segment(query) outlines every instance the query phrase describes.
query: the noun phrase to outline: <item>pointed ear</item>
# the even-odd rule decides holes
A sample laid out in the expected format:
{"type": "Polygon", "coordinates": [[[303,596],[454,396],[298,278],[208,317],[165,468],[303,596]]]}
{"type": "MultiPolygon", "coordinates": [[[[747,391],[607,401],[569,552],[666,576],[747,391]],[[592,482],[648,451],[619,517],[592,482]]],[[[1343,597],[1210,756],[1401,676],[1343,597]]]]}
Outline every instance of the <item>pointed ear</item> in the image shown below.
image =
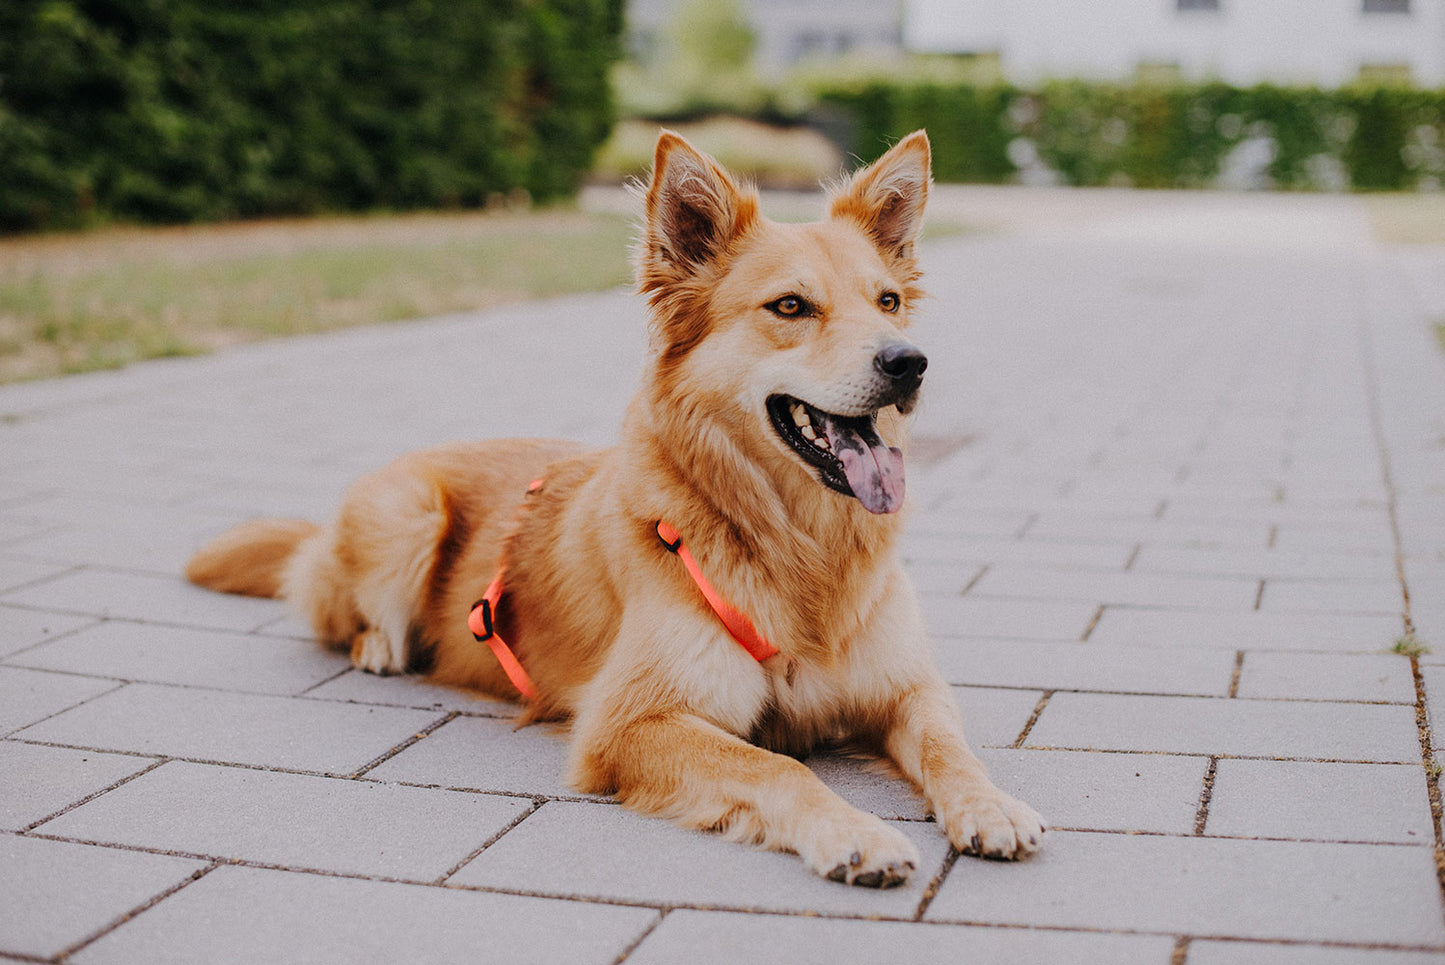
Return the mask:
{"type": "Polygon", "coordinates": [[[643,259],[644,284],[659,275],[677,278],[689,275],[724,251],[757,218],[757,200],[755,192],[741,190],[713,159],[702,153],[677,134],[664,129],[658,139],[650,182],[646,195],[646,220],[643,259]]]}
{"type": "Polygon", "coordinates": [[[896,257],[909,258],[921,227],[931,179],[931,158],[929,141],[924,130],[918,130],[906,137],[873,164],[855,173],[836,194],[830,206],[830,217],[852,220],[866,231],[884,253],[896,257]]]}

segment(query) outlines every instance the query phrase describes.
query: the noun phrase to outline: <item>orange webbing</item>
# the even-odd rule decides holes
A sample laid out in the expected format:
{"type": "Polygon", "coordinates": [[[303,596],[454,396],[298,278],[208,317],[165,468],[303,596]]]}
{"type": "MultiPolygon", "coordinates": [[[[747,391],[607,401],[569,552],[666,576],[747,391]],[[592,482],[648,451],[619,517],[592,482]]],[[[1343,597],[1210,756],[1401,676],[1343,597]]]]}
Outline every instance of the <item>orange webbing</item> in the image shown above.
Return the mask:
{"type": "Polygon", "coordinates": [[[683,543],[677,530],[665,521],[659,521],[656,528],[660,539],[669,550],[679,556],[693,581],[698,587],[709,605],[732,637],[756,660],[762,662],[779,651],[761,635],[747,617],[719,595],[707,580],[693,556],[683,543]]]}
{"type": "MultiPolygon", "coordinates": [[[[486,642],[511,682],[522,695],[529,700],[537,698],[537,689],[511,649],[495,630],[494,622],[499,604],[504,592],[504,581],[507,565],[505,546],[499,563],[497,575],[489,585],[481,600],[474,604],[468,618],[468,627],[478,642],[486,642]]],[[[529,496],[542,486],[543,480],[538,478],[530,484],[527,491],[529,496]]],[[[519,512],[526,509],[528,504],[524,502],[519,512]]]]}

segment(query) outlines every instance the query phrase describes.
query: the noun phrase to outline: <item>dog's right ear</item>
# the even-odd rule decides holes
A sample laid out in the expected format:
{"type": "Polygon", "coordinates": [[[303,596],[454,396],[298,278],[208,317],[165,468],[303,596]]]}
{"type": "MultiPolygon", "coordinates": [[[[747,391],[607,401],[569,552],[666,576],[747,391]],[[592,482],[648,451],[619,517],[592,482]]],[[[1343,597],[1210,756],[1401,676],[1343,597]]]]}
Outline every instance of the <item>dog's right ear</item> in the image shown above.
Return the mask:
{"type": "Polygon", "coordinates": [[[741,190],[714,160],[702,153],[674,132],[663,130],[657,142],[651,178],[646,195],[646,222],[640,281],[643,291],[650,291],[695,274],[697,270],[726,250],[758,217],[756,192],[741,190]]]}

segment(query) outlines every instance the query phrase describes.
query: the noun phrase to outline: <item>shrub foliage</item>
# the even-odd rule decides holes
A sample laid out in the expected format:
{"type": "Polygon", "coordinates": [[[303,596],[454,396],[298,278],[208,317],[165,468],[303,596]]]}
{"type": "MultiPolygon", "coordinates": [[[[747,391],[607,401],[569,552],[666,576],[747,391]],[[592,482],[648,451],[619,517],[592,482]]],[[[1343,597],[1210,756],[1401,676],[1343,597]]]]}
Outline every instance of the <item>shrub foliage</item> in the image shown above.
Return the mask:
{"type": "Polygon", "coordinates": [[[1232,170],[1253,161],[1260,183],[1291,189],[1413,190],[1445,187],[1445,92],[1386,87],[1358,87],[1333,90],[1268,86],[1237,88],[1222,85],[1126,86],[1057,81],[1029,91],[1012,86],[871,83],[823,91],[819,97],[826,110],[849,118],[853,152],[866,158],[913,129],[926,126],[936,146],[936,177],[946,181],[1004,182],[1023,176],[1029,168],[1069,185],[1125,184],[1143,187],[1202,187],[1229,180],[1232,170]]]}
{"type": "Polygon", "coordinates": [[[605,74],[618,53],[623,0],[257,0],[239,5],[193,0],[8,0],[0,6],[0,229],[59,228],[98,219],[170,222],[376,208],[474,206],[520,187],[540,200],[573,192],[613,121],[605,74]]]}

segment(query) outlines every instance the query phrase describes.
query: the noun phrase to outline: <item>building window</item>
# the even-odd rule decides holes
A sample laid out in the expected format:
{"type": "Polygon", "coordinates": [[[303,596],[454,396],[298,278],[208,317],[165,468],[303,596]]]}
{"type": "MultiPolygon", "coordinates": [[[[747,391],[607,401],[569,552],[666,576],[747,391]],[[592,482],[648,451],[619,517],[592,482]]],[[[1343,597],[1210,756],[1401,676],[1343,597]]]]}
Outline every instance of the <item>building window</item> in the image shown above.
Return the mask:
{"type": "Polygon", "coordinates": [[[1362,9],[1364,13],[1410,14],[1410,0],[1362,0],[1363,4],[1362,9]]]}
{"type": "Polygon", "coordinates": [[[1220,12],[1220,0],[1176,0],[1176,7],[1179,12],[1220,12]]]}

